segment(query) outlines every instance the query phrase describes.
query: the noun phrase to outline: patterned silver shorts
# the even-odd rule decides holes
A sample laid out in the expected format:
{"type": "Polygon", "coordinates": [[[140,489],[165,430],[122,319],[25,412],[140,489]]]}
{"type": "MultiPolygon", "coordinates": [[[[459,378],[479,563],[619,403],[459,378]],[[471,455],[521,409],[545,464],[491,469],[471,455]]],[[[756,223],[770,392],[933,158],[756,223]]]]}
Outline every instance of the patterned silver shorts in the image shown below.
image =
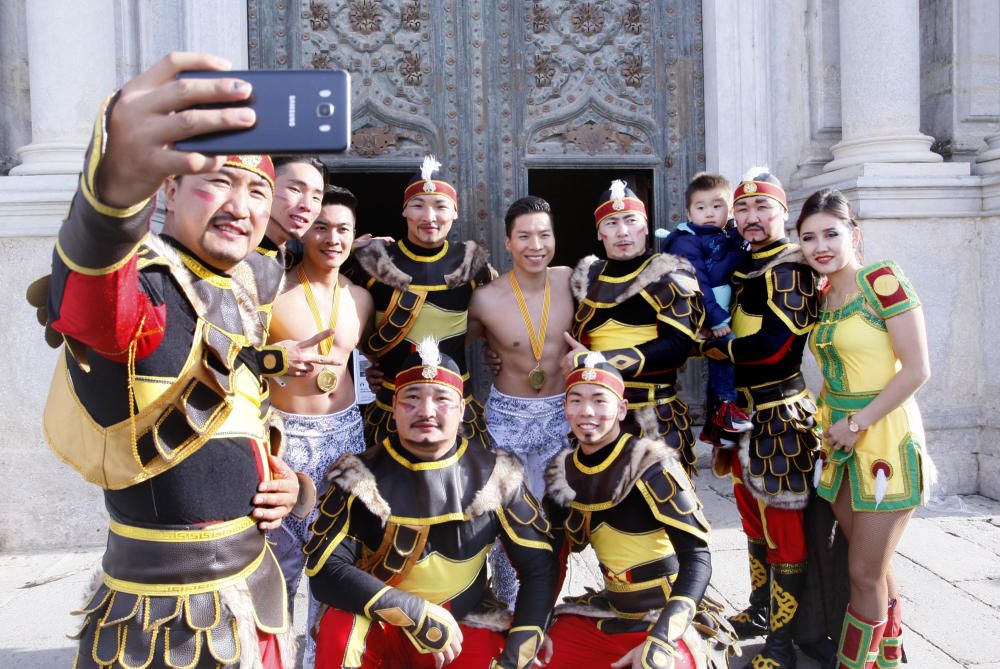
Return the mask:
{"type": "Polygon", "coordinates": [[[488,429],[497,447],[518,456],[525,466],[525,478],[532,493],[541,498],[544,493],[543,473],[550,459],[561,450],[569,446],[567,436],[570,429],[565,415],[562,394],[543,398],[526,398],[507,395],[492,387],[485,408],[488,429]]]}

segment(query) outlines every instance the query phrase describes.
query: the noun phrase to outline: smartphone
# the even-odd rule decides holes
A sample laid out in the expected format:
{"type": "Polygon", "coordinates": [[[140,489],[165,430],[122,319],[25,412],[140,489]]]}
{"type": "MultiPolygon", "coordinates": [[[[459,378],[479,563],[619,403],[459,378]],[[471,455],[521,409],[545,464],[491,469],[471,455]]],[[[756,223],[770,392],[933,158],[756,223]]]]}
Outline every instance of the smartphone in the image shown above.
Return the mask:
{"type": "Polygon", "coordinates": [[[241,103],[219,103],[197,106],[204,109],[215,109],[250,105],[256,112],[256,124],[249,129],[200,135],[175,143],[176,149],[214,155],[270,153],[281,154],[307,153],[311,154],[340,153],[349,150],[351,133],[351,90],[349,73],[342,70],[257,70],[253,71],[204,71],[179,73],[176,78],[237,78],[252,84],[253,91],[249,99],[241,103]]]}

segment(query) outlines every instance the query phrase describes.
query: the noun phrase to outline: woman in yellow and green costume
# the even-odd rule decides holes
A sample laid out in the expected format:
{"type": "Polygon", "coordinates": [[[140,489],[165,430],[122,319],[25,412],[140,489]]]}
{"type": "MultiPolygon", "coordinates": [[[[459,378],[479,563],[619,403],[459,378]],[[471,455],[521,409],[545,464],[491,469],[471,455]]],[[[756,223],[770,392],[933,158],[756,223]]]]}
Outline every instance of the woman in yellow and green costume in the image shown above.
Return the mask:
{"type": "Polygon", "coordinates": [[[827,189],[815,193],[805,202],[797,226],[802,250],[809,265],[828,280],[818,321],[810,337],[810,346],[824,374],[824,387],[819,399],[821,425],[823,429],[823,457],[817,464],[815,480],[818,494],[830,502],[849,543],[850,602],[845,616],[838,655],[838,669],[897,667],[901,658],[901,615],[891,558],[913,511],[921,504],[929,488],[933,467],[927,454],[921,418],[913,396],[930,375],[923,313],[917,296],[897,265],[889,260],[862,266],[858,250],[862,236],[846,198],[839,191],[827,189]]]}

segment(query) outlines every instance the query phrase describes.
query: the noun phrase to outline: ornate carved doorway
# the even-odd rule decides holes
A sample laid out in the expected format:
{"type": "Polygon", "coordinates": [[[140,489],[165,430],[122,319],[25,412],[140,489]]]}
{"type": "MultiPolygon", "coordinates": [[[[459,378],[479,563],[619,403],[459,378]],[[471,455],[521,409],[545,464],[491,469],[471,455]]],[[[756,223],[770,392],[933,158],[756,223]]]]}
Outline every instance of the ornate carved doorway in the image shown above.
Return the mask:
{"type": "MultiPolygon", "coordinates": [[[[528,192],[529,170],[608,169],[649,173],[651,206],[657,214],[652,227],[671,227],[683,217],[683,189],[688,177],[704,165],[701,3],[670,0],[465,0],[248,0],[250,63],[253,68],[343,68],[352,72],[354,137],[351,153],[329,159],[330,166],[353,182],[355,173],[370,173],[362,180],[377,182],[379,172],[413,172],[426,152],[437,155],[460,191],[461,214],[454,236],[476,238],[486,243],[502,266],[502,217],[508,203],[528,192]]],[[[393,185],[366,219],[399,234],[398,189],[393,185]]],[[[595,202],[600,191],[583,193],[567,178],[566,189],[577,199],[595,202]]],[[[579,221],[589,236],[588,220],[579,221]]]]}
{"type": "Polygon", "coordinates": [[[554,208],[562,232],[578,227],[581,237],[591,238],[594,223],[588,211],[614,175],[641,174],[655,228],[672,227],[683,218],[686,180],[704,166],[704,135],[701,3],[676,0],[248,0],[250,63],[252,68],[344,68],[353,74],[353,149],[327,160],[341,184],[358,189],[363,198],[360,226],[363,231],[400,235],[401,173],[413,173],[426,152],[436,155],[459,190],[460,216],[451,234],[457,239],[474,238],[486,243],[497,267],[505,270],[502,217],[509,203],[538,186],[555,202],[577,203],[570,220],[554,208]]]}

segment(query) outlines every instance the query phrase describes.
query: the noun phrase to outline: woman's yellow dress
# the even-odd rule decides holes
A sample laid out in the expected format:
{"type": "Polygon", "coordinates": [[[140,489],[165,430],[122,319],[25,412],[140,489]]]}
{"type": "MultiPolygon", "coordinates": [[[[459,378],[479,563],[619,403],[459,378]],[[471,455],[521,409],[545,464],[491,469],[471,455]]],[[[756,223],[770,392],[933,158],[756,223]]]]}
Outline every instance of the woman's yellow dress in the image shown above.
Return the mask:
{"type": "MultiPolygon", "coordinates": [[[[921,305],[917,296],[897,265],[891,261],[882,261],[862,268],[857,274],[858,294],[840,309],[820,312],[818,321],[810,337],[809,345],[821,368],[825,381],[819,400],[819,422],[824,429],[839,420],[862,409],[878,395],[900,368],[884,321],[921,305]]],[[[924,468],[928,465],[922,421],[914,398],[910,397],[901,405],[863,431],[851,452],[834,451],[824,442],[822,470],[816,492],[831,503],[835,500],[846,477],[850,487],[852,508],[856,511],[896,511],[921,505],[926,483],[924,468]]]]}

